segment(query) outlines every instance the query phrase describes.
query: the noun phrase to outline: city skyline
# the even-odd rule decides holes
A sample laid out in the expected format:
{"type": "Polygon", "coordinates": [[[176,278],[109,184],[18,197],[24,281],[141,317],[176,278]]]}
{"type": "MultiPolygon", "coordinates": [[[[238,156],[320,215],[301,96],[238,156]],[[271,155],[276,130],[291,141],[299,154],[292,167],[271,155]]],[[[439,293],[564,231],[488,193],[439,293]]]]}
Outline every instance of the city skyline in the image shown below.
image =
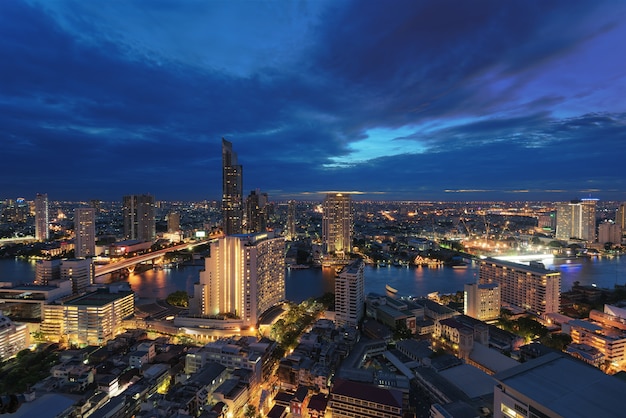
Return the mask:
{"type": "Polygon", "coordinates": [[[330,189],[350,193],[357,199],[467,201],[564,201],[588,197],[617,201],[626,201],[626,182],[621,172],[621,160],[626,153],[625,56],[618,52],[626,33],[626,3],[607,2],[397,2],[392,9],[381,2],[188,2],[133,3],[47,2],[32,0],[0,4],[0,53],[11,59],[0,68],[1,143],[4,157],[0,175],[0,198],[33,197],[46,192],[51,200],[117,200],[124,195],[148,192],[165,200],[221,200],[221,137],[232,142],[246,171],[242,192],[261,189],[273,200],[321,200],[330,189]]]}

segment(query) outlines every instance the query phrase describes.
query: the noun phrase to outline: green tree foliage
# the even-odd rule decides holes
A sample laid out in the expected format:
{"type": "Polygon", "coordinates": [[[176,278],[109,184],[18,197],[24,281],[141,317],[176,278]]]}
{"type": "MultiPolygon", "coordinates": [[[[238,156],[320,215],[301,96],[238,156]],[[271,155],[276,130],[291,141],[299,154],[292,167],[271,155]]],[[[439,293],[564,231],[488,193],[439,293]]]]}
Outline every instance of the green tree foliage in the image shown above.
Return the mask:
{"type": "Polygon", "coordinates": [[[544,336],[539,341],[546,346],[552,348],[556,350],[563,351],[566,346],[572,342],[572,338],[567,334],[560,333],[558,334],[548,334],[544,336]]]}
{"type": "Polygon", "coordinates": [[[170,305],[175,306],[187,308],[188,306],[188,295],[186,291],[176,291],[168,295],[168,296],[166,300],[170,305]]]}

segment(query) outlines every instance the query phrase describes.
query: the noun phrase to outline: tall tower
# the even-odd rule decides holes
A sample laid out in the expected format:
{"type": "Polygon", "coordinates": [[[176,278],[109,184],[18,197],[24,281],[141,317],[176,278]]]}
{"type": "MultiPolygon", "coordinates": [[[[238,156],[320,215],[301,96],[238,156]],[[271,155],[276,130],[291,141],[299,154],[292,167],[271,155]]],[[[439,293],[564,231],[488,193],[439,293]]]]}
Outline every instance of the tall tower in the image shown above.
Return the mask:
{"type": "Polygon", "coordinates": [[[167,217],[167,223],[168,233],[174,233],[179,231],[180,229],[180,214],[176,212],[170,212],[167,217]]]}
{"type": "Polygon", "coordinates": [[[229,314],[239,318],[247,326],[256,326],[259,316],[268,309],[283,300],[285,295],[284,238],[274,238],[273,233],[262,233],[258,234],[240,234],[221,238],[211,243],[210,256],[205,259],[205,270],[200,273],[199,283],[194,285],[194,295],[190,302],[190,313],[195,314],[206,315],[229,314]]]}
{"type": "Polygon", "coordinates": [[[345,254],[351,252],[352,244],[352,207],[350,195],[341,193],[327,194],[323,204],[323,212],[322,233],[323,249],[324,253],[334,253],[345,254]]]}
{"type": "Polygon", "coordinates": [[[295,201],[291,199],[288,203],[287,226],[287,235],[289,240],[295,240],[297,235],[296,232],[296,214],[295,201]]]}
{"type": "Polygon", "coordinates": [[[38,240],[47,240],[49,237],[49,215],[48,198],[47,194],[37,194],[35,200],[35,238],[38,240]]]}
{"type": "Polygon", "coordinates": [[[594,242],[596,237],[596,218],[595,220],[597,199],[589,199],[573,200],[569,202],[557,204],[557,216],[556,239],[567,240],[573,238],[589,242],[594,242]]]}
{"type": "Polygon", "coordinates": [[[75,257],[91,257],[95,255],[95,242],[96,238],[95,219],[95,213],[96,209],[92,208],[76,208],[74,212],[75,247],[75,257]]]}
{"type": "Polygon", "coordinates": [[[156,237],[155,208],[155,200],[153,196],[149,195],[126,195],[123,199],[124,234],[127,239],[146,241],[153,241],[156,237]]]}
{"type": "Polygon", "coordinates": [[[239,234],[242,233],[243,206],[243,189],[242,166],[237,164],[237,155],[232,148],[232,143],[222,138],[222,158],[223,180],[222,210],[224,231],[225,235],[239,234]]]}
{"type": "Polygon", "coordinates": [[[338,326],[357,326],[364,313],[364,268],[365,264],[362,259],[357,259],[344,267],[335,279],[335,321],[338,326]]]}
{"type": "Polygon", "coordinates": [[[267,193],[261,193],[258,191],[251,191],[246,200],[247,224],[247,229],[248,233],[255,233],[267,231],[267,213],[266,209],[268,201],[268,197],[267,193]]]}

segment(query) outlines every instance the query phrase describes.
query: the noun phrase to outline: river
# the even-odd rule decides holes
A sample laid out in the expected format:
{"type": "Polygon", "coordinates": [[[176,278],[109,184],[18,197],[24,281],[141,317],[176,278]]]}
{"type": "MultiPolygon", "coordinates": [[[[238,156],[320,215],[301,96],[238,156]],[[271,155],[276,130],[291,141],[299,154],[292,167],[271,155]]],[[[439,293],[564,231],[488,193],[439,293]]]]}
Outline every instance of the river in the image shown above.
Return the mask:
{"type": "MultiPolygon", "coordinates": [[[[478,275],[478,265],[471,265],[464,269],[455,269],[448,267],[431,268],[427,267],[408,268],[404,267],[381,267],[365,266],[365,292],[385,293],[385,284],[395,287],[400,295],[426,296],[430,292],[451,293],[462,290],[465,283],[475,282],[478,275]]],[[[546,267],[562,271],[562,291],[570,290],[574,282],[578,281],[582,284],[612,289],[617,284],[626,285],[626,255],[625,257],[560,260],[555,260],[553,264],[546,263],[546,267]]],[[[149,270],[136,274],[130,274],[127,280],[140,298],[164,298],[169,294],[177,290],[184,290],[191,294],[193,290],[193,284],[198,281],[199,273],[203,266],[193,265],[169,269],[149,270]]],[[[312,269],[286,270],[286,296],[288,300],[299,302],[310,297],[319,296],[334,289],[334,277],[331,269],[310,268],[312,269]]],[[[34,263],[17,259],[0,259],[0,282],[32,282],[35,274],[35,267],[34,263]]]]}

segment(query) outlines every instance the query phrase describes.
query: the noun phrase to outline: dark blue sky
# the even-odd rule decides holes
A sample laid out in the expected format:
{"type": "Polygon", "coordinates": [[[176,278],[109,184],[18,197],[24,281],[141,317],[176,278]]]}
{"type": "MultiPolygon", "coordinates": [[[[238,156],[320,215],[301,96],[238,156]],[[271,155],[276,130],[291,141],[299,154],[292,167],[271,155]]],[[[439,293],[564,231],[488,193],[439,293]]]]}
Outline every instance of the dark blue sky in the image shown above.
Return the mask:
{"type": "Polygon", "coordinates": [[[301,1],[12,1],[0,1],[0,198],[33,197],[38,192],[47,192],[51,200],[118,199],[128,193],[151,193],[161,200],[219,199],[221,194],[221,137],[232,142],[244,167],[244,192],[259,188],[273,199],[319,199],[321,190],[362,191],[362,198],[432,200],[565,200],[592,195],[603,200],[626,200],[626,2],[515,0],[301,1]]]}

